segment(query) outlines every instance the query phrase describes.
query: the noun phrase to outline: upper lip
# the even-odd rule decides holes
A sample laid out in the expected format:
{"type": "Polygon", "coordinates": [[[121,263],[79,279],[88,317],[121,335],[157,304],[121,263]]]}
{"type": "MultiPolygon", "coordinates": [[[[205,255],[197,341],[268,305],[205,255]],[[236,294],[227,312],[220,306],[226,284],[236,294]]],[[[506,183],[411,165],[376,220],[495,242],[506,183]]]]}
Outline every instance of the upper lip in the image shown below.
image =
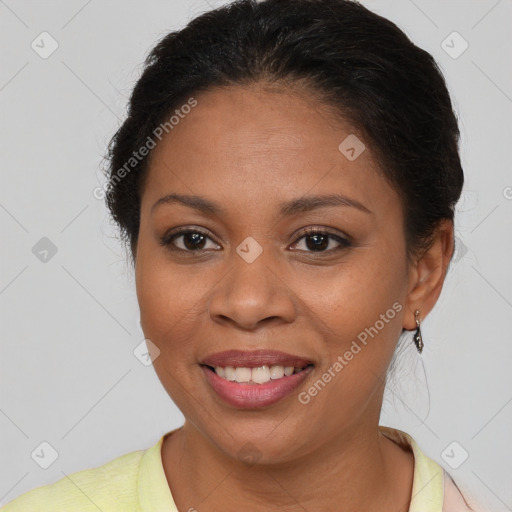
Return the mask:
{"type": "Polygon", "coordinates": [[[217,367],[244,367],[253,368],[263,366],[278,366],[302,368],[314,363],[310,360],[303,357],[282,352],[281,351],[260,349],[252,351],[230,350],[212,354],[204,358],[201,362],[202,365],[217,367]]]}

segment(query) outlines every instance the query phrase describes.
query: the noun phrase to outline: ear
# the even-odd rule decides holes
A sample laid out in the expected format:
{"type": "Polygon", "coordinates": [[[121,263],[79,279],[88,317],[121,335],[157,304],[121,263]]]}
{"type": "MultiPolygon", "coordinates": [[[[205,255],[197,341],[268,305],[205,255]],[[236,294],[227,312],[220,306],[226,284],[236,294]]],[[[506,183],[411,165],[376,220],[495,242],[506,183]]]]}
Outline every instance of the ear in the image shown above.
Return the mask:
{"type": "Polygon", "coordinates": [[[420,320],[425,318],[435,305],[441,292],[454,248],[453,223],[450,219],[444,219],[438,224],[431,246],[416,259],[410,266],[408,282],[408,293],[405,306],[405,313],[403,323],[403,329],[412,330],[416,328],[414,313],[416,309],[420,310],[420,320]]]}

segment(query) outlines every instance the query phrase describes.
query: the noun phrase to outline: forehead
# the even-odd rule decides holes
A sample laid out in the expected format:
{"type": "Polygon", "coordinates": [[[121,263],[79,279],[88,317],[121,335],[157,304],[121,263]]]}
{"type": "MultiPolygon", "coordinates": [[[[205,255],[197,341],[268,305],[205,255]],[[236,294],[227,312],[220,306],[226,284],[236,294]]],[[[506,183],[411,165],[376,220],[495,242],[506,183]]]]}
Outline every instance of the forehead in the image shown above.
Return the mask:
{"type": "Polygon", "coordinates": [[[216,88],[193,96],[198,103],[186,114],[182,114],[179,120],[157,145],[152,154],[142,200],[143,206],[158,200],[162,195],[174,192],[207,196],[234,208],[269,208],[276,202],[309,194],[340,193],[360,199],[370,210],[380,203],[396,199],[396,194],[377,172],[378,168],[369,142],[353,127],[339,117],[335,117],[327,107],[312,97],[296,91],[255,87],[216,88]],[[347,144],[357,152],[354,160],[354,151],[346,153],[347,144]]]}

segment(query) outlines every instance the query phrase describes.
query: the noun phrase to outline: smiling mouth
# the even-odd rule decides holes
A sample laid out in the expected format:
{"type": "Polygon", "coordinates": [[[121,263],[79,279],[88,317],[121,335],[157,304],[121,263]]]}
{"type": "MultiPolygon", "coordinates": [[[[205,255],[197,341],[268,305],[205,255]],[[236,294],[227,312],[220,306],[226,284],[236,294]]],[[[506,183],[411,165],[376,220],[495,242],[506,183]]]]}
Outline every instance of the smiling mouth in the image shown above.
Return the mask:
{"type": "Polygon", "coordinates": [[[218,366],[215,367],[207,365],[202,365],[210,371],[214,373],[219,377],[227,381],[250,385],[259,385],[278,380],[283,379],[302,372],[309,368],[315,366],[312,364],[308,364],[302,367],[275,365],[270,366],[266,365],[251,368],[247,367],[238,367],[228,366],[224,367],[218,366]]]}

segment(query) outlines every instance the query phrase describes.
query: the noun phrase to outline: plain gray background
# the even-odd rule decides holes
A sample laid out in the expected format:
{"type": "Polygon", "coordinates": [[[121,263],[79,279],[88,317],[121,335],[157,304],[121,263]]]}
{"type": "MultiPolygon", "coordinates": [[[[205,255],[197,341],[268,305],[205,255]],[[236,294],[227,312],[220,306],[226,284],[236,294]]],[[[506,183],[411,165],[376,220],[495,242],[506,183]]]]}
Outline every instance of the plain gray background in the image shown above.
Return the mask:
{"type": "MultiPolygon", "coordinates": [[[[118,0],[28,1],[0,0],[0,144],[2,185],[0,192],[1,253],[0,288],[1,333],[0,388],[0,505],[32,488],[53,482],[79,470],[99,466],[120,455],[152,446],[162,434],[182,424],[183,417],[161,386],[151,366],[145,366],[133,353],[144,339],[139,323],[133,276],[102,201],[93,197],[93,190],[104,182],[99,167],[108,141],[124,117],[126,102],[148,51],[164,33],[180,28],[195,15],[227,2],[214,0],[129,2],[118,0]],[[47,442],[59,455],[46,470],[52,451],[47,442]],[[59,47],[47,57],[54,44],[59,47]]],[[[511,329],[512,307],[512,177],[510,161],[512,99],[511,52],[512,0],[453,1],[371,0],[362,3],[398,24],[417,44],[433,54],[445,74],[462,130],[461,151],[466,181],[456,218],[457,250],[440,301],[422,325],[426,347],[420,359],[410,342],[386,395],[381,422],[412,434],[425,453],[445,467],[465,493],[478,497],[484,509],[496,511],[512,510],[512,338],[511,329]]]]}

